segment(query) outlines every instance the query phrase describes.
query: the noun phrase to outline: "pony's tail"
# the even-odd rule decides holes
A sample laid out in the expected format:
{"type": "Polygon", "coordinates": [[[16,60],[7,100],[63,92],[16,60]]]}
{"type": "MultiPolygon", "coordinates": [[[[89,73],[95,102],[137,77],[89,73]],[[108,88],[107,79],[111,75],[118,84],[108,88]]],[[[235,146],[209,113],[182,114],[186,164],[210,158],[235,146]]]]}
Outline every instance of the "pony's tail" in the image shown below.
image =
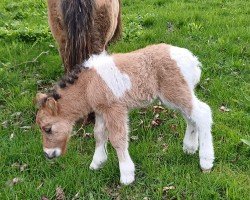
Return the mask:
{"type": "Polygon", "coordinates": [[[120,39],[122,35],[122,19],[121,12],[122,14],[121,8],[122,10],[122,5],[121,0],[119,0],[119,11],[117,21],[117,26],[114,34],[110,42],[112,42],[116,41],[120,39]]]}
{"type": "Polygon", "coordinates": [[[61,7],[64,25],[66,33],[66,37],[65,56],[64,60],[66,71],[70,72],[75,65],[80,64],[83,60],[87,59],[91,51],[91,30],[93,22],[94,16],[94,12],[95,6],[93,0],[62,0],[61,7]]]}

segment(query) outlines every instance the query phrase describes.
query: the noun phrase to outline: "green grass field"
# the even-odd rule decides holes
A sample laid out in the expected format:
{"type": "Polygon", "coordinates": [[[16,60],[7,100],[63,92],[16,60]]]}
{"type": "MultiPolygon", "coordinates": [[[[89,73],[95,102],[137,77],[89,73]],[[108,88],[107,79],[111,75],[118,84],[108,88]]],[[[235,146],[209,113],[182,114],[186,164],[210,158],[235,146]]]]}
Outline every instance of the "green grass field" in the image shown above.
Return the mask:
{"type": "Polygon", "coordinates": [[[76,128],[77,134],[71,138],[66,156],[49,163],[43,155],[41,136],[38,128],[35,124],[36,109],[32,101],[37,91],[47,91],[63,74],[63,69],[56,45],[48,28],[46,0],[1,0],[0,5],[0,199],[39,199],[43,198],[56,199],[56,188],[60,187],[63,191],[66,199],[129,199],[238,199],[242,200],[250,199],[250,148],[240,140],[250,138],[250,13],[250,1],[244,0],[181,0],[177,1],[169,0],[123,0],[123,39],[110,47],[110,52],[128,52],[150,44],[164,42],[189,49],[197,55],[203,64],[203,70],[202,79],[196,90],[199,97],[212,107],[214,118],[213,133],[216,159],[213,171],[209,174],[203,174],[199,168],[198,153],[192,156],[183,154],[182,145],[185,128],[185,123],[178,113],[168,110],[161,112],[159,118],[164,121],[160,126],[152,127],[151,123],[155,115],[151,106],[143,112],[138,110],[133,111],[130,116],[131,136],[130,148],[131,156],[136,165],[136,182],[129,186],[120,186],[119,181],[119,171],[117,158],[113,149],[108,145],[109,159],[104,168],[96,172],[90,171],[89,167],[94,151],[94,137],[87,137],[85,133],[92,133],[94,129],[90,126],[78,131],[80,127],[76,128]],[[224,111],[220,110],[221,106],[225,106],[224,111]]]}

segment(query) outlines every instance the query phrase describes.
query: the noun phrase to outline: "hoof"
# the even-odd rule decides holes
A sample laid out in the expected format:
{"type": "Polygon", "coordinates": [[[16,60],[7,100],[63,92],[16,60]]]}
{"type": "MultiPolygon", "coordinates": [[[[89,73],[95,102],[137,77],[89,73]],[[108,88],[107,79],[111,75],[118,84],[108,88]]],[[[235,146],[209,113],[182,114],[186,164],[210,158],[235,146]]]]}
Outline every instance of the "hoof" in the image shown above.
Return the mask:
{"type": "Polygon", "coordinates": [[[192,154],[191,155],[196,153],[197,149],[198,151],[198,146],[189,146],[185,144],[184,143],[183,148],[184,153],[188,154],[192,154]]]}
{"type": "Polygon", "coordinates": [[[120,180],[121,184],[125,185],[129,185],[134,182],[135,178],[134,179],[134,175],[128,175],[126,176],[122,176],[120,180]]]}
{"type": "Polygon", "coordinates": [[[200,160],[200,164],[201,168],[204,173],[208,173],[211,172],[212,166],[213,168],[213,163],[214,159],[209,158],[211,159],[206,158],[208,159],[204,158],[201,158],[200,160]]]}
{"type": "Polygon", "coordinates": [[[97,162],[92,161],[89,167],[91,170],[97,170],[101,169],[104,165],[104,163],[107,161],[97,163],[97,162]]]}
{"type": "Polygon", "coordinates": [[[202,169],[202,171],[205,175],[206,174],[210,173],[212,169],[202,169]]]}

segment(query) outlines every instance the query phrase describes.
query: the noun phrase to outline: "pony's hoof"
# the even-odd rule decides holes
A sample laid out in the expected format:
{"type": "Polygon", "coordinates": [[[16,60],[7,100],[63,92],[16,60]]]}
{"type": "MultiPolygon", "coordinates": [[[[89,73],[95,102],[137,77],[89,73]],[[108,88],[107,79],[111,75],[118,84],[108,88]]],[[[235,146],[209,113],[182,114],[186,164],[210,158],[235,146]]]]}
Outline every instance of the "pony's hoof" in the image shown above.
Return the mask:
{"type": "Polygon", "coordinates": [[[210,173],[212,169],[202,169],[202,172],[205,174],[210,173]]]}
{"type": "Polygon", "coordinates": [[[89,167],[91,170],[98,170],[103,167],[103,163],[97,164],[96,163],[92,161],[92,162],[89,167]]]}
{"type": "Polygon", "coordinates": [[[191,145],[189,145],[183,144],[183,149],[184,153],[189,154],[195,154],[198,149],[198,144],[197,146],[191,145]]]}
{"type": "Polygon", "coordinates": [[[135,181],[134,175],[125,175],[127,176],[122,176],[120,180],[121,184],[126,185],[128,185],[134,182],[134,179],[135,181]]]}
{"type": "Polygon", "coordinates": [[[214,159],[209,159],[201,158],[200,161],[200,165],[203,172],[204,173],[210,173],[213,166],[213,163],[214,159]]]}

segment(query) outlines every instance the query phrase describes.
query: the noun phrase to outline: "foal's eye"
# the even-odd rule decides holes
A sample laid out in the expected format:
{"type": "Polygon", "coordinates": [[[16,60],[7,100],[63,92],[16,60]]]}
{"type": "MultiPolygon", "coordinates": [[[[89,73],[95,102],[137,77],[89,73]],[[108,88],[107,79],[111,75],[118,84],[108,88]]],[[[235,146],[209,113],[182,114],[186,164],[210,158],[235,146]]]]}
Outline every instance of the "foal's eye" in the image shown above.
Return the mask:
{"type": "Polygon", "coordinates": [[[46,127],[48,128],[44,128],[44,130],[47,134],[51,134],[52,133],[51,128],[52,127],[46,127]]]}

